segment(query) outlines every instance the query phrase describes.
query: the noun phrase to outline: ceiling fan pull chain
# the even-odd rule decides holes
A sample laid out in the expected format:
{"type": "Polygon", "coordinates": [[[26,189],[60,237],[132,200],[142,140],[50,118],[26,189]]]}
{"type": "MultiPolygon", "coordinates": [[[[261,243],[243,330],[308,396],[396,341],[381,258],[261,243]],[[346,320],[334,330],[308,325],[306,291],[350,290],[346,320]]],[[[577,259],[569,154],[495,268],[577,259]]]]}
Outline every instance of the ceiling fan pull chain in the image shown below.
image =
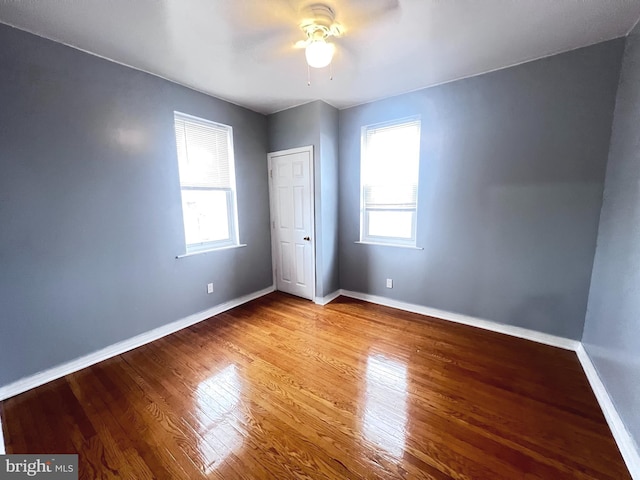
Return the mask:
{"type": "Polygon", "coordinates": [[[329,66],[330,76],[330,80],[333,80],[333,74],[332,67],[332,63],[330,63],[329,66]]]}
{"type": "Polygon", "coordinates": [[[310,72],[310,68],[308,64],[307,65],[307,74],[308,78],[307,85],[309,86],[311,85],[310,72]]]}

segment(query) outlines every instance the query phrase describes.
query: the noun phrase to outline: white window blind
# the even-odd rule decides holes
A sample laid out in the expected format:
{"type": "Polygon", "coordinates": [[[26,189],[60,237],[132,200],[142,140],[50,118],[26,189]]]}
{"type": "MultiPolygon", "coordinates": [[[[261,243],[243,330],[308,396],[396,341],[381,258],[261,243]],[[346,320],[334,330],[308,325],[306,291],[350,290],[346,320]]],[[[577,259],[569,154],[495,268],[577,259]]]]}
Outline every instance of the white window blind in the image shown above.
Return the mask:
{"type": "Polygon", "coordinates": [[[361,174],[361,241],[406,245],[415,245],[416,232],[420,137],[420,119],[415,118],[391,123],[363,127],[361,174]]]}
{"type": "Polygon", "coordinates": [[[232,131],[231,127],[176,112],[174,115],[177,152],[182,201],[186,248],[187,252],[209,249],[237,244],[238,240],[232,131]]]}

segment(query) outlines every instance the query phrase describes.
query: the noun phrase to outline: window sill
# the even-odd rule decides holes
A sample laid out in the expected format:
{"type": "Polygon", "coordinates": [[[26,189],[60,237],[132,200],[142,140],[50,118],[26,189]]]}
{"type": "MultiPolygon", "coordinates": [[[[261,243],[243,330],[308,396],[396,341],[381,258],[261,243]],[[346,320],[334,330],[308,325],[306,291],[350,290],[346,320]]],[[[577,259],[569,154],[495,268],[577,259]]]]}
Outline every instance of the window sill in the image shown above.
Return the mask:
{"type": "Polygon", "coordinates": [[[236,245],[232,245],[207,249],[200,250],[186,253],[181,255],[178,255],[174,258],[178,259],[197,255],[202,254],[225,250],[240,248],[248,246],[245,244],[238,244],[236,245]]]}
{"type": "Polygon", "coordinates": [[[388,247],[393,247],[409,249],[418,250],[424,250],[424,248],[410,245],[395,244],[387,243],[383,243],[363,241],[355,241],[354,244],[369,245],[381,246],[388,247]]]}

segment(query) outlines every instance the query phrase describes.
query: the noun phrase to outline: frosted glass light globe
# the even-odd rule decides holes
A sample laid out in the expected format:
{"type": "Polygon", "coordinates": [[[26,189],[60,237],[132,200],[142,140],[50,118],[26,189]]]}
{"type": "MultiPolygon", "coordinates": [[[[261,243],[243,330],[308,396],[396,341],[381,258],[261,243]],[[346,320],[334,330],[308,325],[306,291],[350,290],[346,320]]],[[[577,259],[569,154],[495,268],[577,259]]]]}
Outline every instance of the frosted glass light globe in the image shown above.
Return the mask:
{"type": "Polygon", "coordinates": [[[315,68],[321,68],[325,67],[331,63],[334,52],[334,45],[332,44],[326,43],[324,39],[316,40],[310,43],[306,48],[305,55],[309,66],[315,68]]]}

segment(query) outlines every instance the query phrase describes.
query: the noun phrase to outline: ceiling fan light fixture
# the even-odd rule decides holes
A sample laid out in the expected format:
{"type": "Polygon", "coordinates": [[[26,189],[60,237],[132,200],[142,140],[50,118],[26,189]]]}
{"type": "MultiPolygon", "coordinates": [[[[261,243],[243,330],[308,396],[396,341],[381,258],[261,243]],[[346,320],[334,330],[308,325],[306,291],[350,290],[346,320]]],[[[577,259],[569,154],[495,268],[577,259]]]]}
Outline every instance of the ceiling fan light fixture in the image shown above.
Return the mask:
{"type": "Polygon", "coordinates": [[[331,63],[334,53],[336,47],[332,44],[327,42],[323,39],[318,39],[310,42],[306,47],[305,54],[308,65],[313,68],[323,68],[327,66],[331,63]]]}

